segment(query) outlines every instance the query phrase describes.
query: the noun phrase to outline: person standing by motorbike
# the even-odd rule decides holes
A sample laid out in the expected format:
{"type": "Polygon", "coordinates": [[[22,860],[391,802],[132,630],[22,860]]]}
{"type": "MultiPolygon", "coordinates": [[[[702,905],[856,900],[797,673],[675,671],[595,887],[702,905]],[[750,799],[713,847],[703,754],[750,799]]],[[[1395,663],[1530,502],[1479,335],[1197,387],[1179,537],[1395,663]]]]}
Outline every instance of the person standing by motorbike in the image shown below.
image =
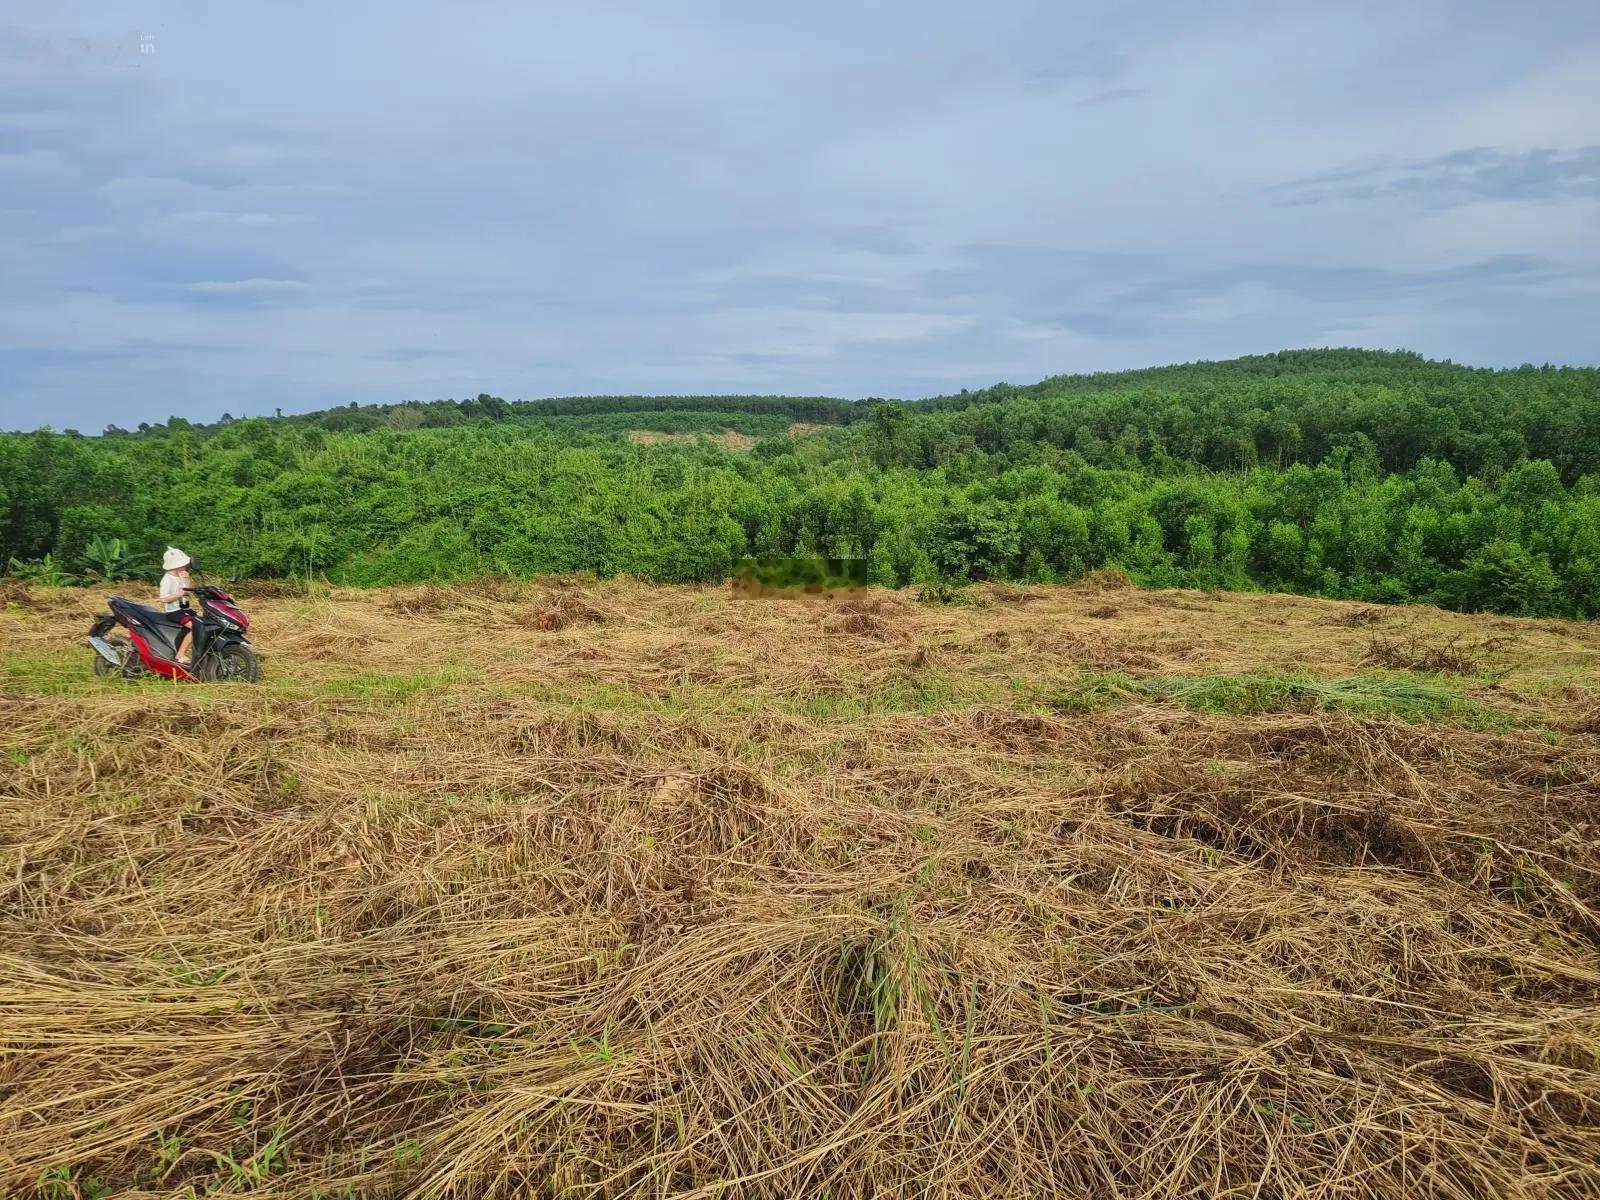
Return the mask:
{"type": "Polygon", "coordinates": [[[169,545],[163,557],[164,574],[160,584],[160,599],[163,609],[168,612],[184,610],[181,619],[185,629],[177,648],[177,663],[186,666],[191,662],[192,634],[192,615],[187,611],[188,605],[186,594],[191,585],[188,569],[192,559],[180,549],[169,545]]]}

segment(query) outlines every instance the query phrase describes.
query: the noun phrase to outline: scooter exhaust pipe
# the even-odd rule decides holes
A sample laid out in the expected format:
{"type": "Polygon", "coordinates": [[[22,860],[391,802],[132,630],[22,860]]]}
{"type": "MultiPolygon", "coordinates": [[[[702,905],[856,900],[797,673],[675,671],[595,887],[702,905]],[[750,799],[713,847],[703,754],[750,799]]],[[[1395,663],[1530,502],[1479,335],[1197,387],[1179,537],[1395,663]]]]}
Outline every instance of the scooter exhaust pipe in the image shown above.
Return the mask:
{"type": "Polygon", "coordinates": [[[122,666],[122,661],[114,648],[102,638],[97,636],[91,636],[89,640],[89,645],[110,664],[118,667],[122,666]]]}

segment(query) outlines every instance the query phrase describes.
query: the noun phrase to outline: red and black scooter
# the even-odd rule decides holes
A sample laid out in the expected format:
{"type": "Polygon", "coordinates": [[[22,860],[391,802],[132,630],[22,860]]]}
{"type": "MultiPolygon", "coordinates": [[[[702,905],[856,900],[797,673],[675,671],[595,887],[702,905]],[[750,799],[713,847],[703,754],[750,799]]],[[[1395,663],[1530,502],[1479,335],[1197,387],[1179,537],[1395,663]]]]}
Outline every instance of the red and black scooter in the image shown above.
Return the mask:
{"type": "Polygon", "coordinates": [[[94,670],[101,677],[137,677],[147,672],[173,679],[256,682],[259,678],[259,662],[245,634],[249,620],[230,595],[219,587],[207,585],[184,589],[199,602],[171,612],[138,604],[118,595],[109,598],[110,613],[101,615],[91,628],[88,641],[95,653],[94,670]],[[177,647],[186,627],[192,630],[191,662],[187,666],[177,661],[177,647]],[[119,624],[127,636],[112,632],[119,624]]]}

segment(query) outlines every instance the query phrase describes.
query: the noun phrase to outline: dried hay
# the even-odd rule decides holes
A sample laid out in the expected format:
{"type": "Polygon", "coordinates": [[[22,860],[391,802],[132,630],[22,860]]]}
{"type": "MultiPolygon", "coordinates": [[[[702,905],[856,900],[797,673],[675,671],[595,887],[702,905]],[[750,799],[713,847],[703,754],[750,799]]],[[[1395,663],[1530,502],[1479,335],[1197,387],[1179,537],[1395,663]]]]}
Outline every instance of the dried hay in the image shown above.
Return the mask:
{"type": "MultiPolygon", "coordinates": [[[[514,603],[439,589],[263,602],[257,624],[287,673],[341,662],[333,634],[364,641],[359,659],[430,672],[461,655],[482,675],[385,699],[271,681],[258,688],[84,687],[73,693],[0,696],[0,1028],[0,1192],[417,1196],[990,1196],[1571,1197],[1595,1194],[1600,1146],[1600,741],[1338,712],[1196,712],[1148,692],[1086,714],[1045,714],[1004,689],[927,705],[887,705],[908,680],[907,650],[827,623],[865,617],[919,644],[916,674],[978,689],[988,664],[1047,679],[1067,648],[1095,661],[1151,647],[1161,613],[1086,619],[1075,589],[1046,589],[1034,605],[928,609],[887,594],[821,607],[619,582],[536,586],[514,603]],[[565,595],[606,618],[574,617],[562,638],[478,621],[482,611],[556,611],[565,595]]],[[[1286,624],[1242,634],[1233,600],[1184,622],[1183,636],[1215,657],[1359,655],[1312,602],[1253,598],[1286,624]]],[[[80,631],[0,612],[0,650],[77,654],[80,631]]],[[[1539,700],[1551,721],[1587,711],[1593,678],[1539,700]]]]}
{"type": "Polygon", "coordinates": [[[823,630],[832,633],[840,633],[880,640],[886,639],[889,635],[888,627],[882,618],[871,612],[850,611],[836,613],[824,619],[822,623],[823,630]]]}
{"type": "Polygon", "coordinates": [[[1325,618],[1324,624],[1347,628],[1365,628],[1382,623],[1388,615],[1384,608],[1372,606],[1347,609],[1325,618]]]}
{"type": "Polygon", "coordinates": [[[354,653],[371,645],[373,640],[370,636],[331,624],[319,622],[295,625],[288,632],[273,638],[273,650],[315,661],[348,661],[354,653]]]}
{"type": "Polygon", "coordinates": [[[310,588],[305,581],[293,579],[243,579],[229,586],[230,593],[243,600],[295,598],[302,598],[310,595],[310,588]]]}
{"type": "Polygon", "coordinates": [[[1100,592],[1109,591],[1126,591],[1137,590],[1137,586],[1125,572],[1116,568],[1098,568],[1088,572],[1081,582],[1076,586],[1081,589],[1100,592]]]}
{"type": "Polygon", "coordinates": [[[1582,734],[1600,734],[1600,695],[1590,689],[1574,685],[1568,685],[1561,690],[1564,699],[1577,702],[1576,712],[1566,720],[1563,726],[1567,732],[1582,734]]]}
{"type": "Polygon", "coordinates": [[[890,600],[886,594],[871,596],[852,596],[833,605],[833,611],[823,617],[820,624],[824,632],[854,636],[876,641],[888,641],[897,636],[895,621],[905,614],[905,606],[897,599],[890,600]]]}
{"type": "Polygon", "coordinates": [[[388,595],[383,603],[386,611],[403,616],[432,616],[472,606],[471,598],[465,590],[441,585],[426,585],[418,588],[397,589],[388,595]]]}
{"type": "Polygon", "coordinates": [[[1476,674],[1481,669],[1485,656],[1511,643],[1515,639],[1502,636],[1484,638],[1474,643],[1464,643],[1465,634],[1460,632],[1432,638],[1414,631],[1403,636],[1391,638],[1376,635],[1369,644],[1362,663],[1394,669],[1431,673],[1476,674]]]}
{"type": "Polygon", "coordinates": [[[586,595],[587,581],[577,577],[553,577],[540,581],[526,581],[491,575],[452,585],[426,585],[418,588],[394,589],[384,603],[387,611],[409,617],[458,617],[485,627],[519,626],[547,631],[563,628],[574,621],[603,622],[613,615],[586,595]]]}
{"type": "Polygon", "coordinates": [[[515,623],[542,631],[556,631],[578,622],[602,624],[615,615],[575,592],[562,591],[545,607],[516,619],[515,623]]]}
{"type": "Polygon", "coordinates": [[[157,603],[153,589],[143,597],[141,593],[146,585],[126,581],[118,584],[93,589],[73,587],[59,588],[36,587],[32,589],[31,603],[36,608],[50,611],[53,617],[86,616],[104,611],[108,595],[123,594],[150,604],[157,603]]]}
{"type": "Polygon", "coordinates": [[[1025,589],[1002,583],[989,583],[985,589],[989,598],[1000,603],[1022,605],[1044,598],[1044,593],[1034,590],[1025,589]]]}
{"type": "Polygon", "coordinates": [[[1099,635],[1094,632],[1065,631],[1038,634],[1037,640],[1058,658],[1092,671],[1148,671],[1157,669],[1163,664],[1150,650],[1157,644],[1154,638],[1129,639],[1099,635]]]}

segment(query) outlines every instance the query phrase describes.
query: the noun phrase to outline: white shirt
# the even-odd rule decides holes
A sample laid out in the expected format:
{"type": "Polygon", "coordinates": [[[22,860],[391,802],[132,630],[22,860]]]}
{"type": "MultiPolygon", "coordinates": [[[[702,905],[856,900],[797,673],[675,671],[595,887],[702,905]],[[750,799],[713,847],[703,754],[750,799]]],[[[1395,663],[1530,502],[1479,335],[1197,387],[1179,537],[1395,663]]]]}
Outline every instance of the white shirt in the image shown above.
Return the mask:
{"type": "Polygon", "coordinates": [[[173,572],[168,572],[161,578],[160,589],[160,598],[164,610],[170,612],[179,609],[186,584],[183,577],[173,572]]]}

